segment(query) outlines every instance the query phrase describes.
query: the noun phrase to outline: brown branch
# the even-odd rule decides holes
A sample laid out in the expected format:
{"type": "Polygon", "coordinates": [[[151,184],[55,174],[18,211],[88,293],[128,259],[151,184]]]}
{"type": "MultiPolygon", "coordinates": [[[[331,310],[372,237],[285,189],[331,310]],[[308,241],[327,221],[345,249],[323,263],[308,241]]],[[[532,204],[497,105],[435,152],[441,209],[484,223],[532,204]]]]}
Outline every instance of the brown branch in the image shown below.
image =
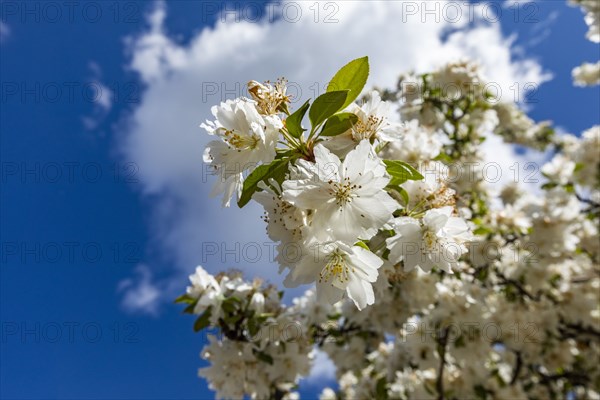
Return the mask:
{"type": "Polygon", "coordinates": [[[521,371],[523,365],[523,361],[521,352],[517,351],[515,353],[517,358],[515,367],[514,372],[512,378],[510,382],[510,385],[514,385],[516,382],[518,378],[521,371]]]}
{"type": "Polygon", "coordinates": [[[437,339],[438,345],[438,353],[440,357],[440,362],[436,384],[436,389],[438,393],[438,400],[445,400],[443,377],[446,362],[445,359],[446,349],[448,338],[448,332],[449,328],[445,328],[442,332],[441,336],[437,339]]]}
{"type": "Polygon", "coordinates": [[[539,292],[535,295],[530,293],[523,287],[521,283],[513,279],[510,279],[498,271],[495,272],[501,281],[502,284],[509,285],[513,286],[521,295],[530,299],[534,301],[540,301],[541,297],[541,293],[539,292]]]}

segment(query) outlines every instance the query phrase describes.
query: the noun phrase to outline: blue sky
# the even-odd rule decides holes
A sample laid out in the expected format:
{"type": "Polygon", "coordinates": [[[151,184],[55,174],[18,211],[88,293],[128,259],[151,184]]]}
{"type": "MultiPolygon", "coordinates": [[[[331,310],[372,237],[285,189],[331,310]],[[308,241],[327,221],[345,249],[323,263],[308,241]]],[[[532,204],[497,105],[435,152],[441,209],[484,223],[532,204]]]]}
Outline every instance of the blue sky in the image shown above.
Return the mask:
{"type": "MultiPolygon", "coordinates": [[[[249,21],[222,23],[213,31],[203,29],[214,26],[217,16],[206,2],[176,1],[158,7],[150,2],[82,2],[73,10],[57,2],[60,17],[46,3],[1,1],[0,78],[1,233],[0,306],[1,329],[0,397],[13,399],[70,398],[174,398],[213,398],[205,383],[196,377],[203,337],[192,332],[192,320],[168,302],[188,284],[185,277],[200,262],[213,272],[229,266],[244,268],[248,275],[267,276],[278,282],[272,262],[257,263],[244,267],[235,261],[201,253],[208,239],[244,243],[264,237],[259,208],[220,210],[219,201],[207,197],[212,182],[203,178],[200,157],[204,140],[198,124],[209,117],[208,107],[226,93],[206,98],[203,84],[242,82],[286,76],[290,80],[319,83],[358,52],[371,56],[373,62],[386,59],[380,42],[397,43],[405,51],[400,65],[380,65],[369,83],[388,84],[407,66],[423,69],[445,55],[480,54],[489,64],[503,48],[509,56],[490,65],[503,84],[546,80],[527,103],[534,120],[549,119],[566,131],[578,134],[599,121],[600,91],[573,87],[570,72],[583,61],[597,62],[599,46],[585,40],[586,28],[581,11],[561,1],[539,2],[516,17],[511,8],[501,8],[503,17],[488,30],[477,30],[476,23],[460,27],[463,33],[446,43],[452,24],[440,27],[412,20],[401,26],[396,19],[384,27],[385,12],[368,16],[395,37],[382,39],[363,14],[340,10],[340,25],[351,22],[361,43],[347,45],[343,34],[330,27],[337,37],[323,36],[321,43],[304,43],[322,34],[322,24],[274,22],[272,28],[249,21]],[[245,48],[248,40],[264,44],[259,51],[245,48]],[[276,42],[278,36],[288,40],[286,48],[276,42]],[[435,47],[424,49],[416,40],[435,47]],[[422,30],[415,39],[409,32],[422,30]]],[[[314,396],[314,385],[303,384],[302,393],[314,396]]]]}

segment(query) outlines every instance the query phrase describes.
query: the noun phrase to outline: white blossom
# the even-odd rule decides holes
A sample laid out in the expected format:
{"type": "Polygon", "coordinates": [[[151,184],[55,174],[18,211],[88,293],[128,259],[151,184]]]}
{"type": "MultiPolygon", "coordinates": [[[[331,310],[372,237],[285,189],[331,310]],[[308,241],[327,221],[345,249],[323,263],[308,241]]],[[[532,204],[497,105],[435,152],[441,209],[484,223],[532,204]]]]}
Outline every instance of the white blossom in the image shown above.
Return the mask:
{"type": "Polygon", "coordinates": [[[419,120],[412,120],[403,124],[399,130],[398,135],[399,139],[395,141],[390,141],[379,154],[384,158],[389,159],[401,160],[410,163],[418,163],[431,160],[435,158],[439,155],[443,145],[441,137],[437,132],[432,132],[419,125],[419,120]]]}
{"type": "Polygon", "coordinates": [[[600,83],[600,61],[594,64],[588,63],[584,63],[580,66],[575,68],[572,72],[573,79],[576,86],[589,86],[596,85],[600,83]]]}
{"type": "Polygon", "coordinates": [[[353,113],[358,117],[358,121],[351,129],[346,132],[331,138],[324,143],[325,146],[338,156],[343,157],[359,143],[364,140],[384,142],[397,140],[396,124],[389,122],[389,114],[391,106],[390,102],[382,101],[378,91],[371,91],[369,98],[361,107],[354,103],[348,107],[347,112],[353,113]]]}
{"type": "Polygon", "coordinates": [[[214,106],[211,111],[216,121],[207,121],[201,125],[209,134],[218,136],[220,140],[213,140],[206,147],[203,158],[205,163],[209,164],[220,177],[213,190],[213,195],[223,193],[223,206],[229,206],[231,198],[235,195],[239,196],[243,182],[243,171],[255,168],[260,163],[267,163],[275,159],[275,147],[279,134],[279,130],[283,125],[278,116],[264,116],[260,115],[254,102],[246,99],[238,99],[225,101],[219,106],[214,106]]]}
{"type": "Polygon", "coordinates": [[[400,206],[383,190],[390,180],[384,164],[374,154],[369,141],[363,140],[356,148],[347,155],[343,162],[323,146],[319,145],[315,147],[315,163],[299,160],[296,165],[297,171],[294,178],[283,183],[283,199],[301,209],[312,210],[313,215],[309,233],[314,237],[344,241],[353,243],[359,239],[369,239],[390,219],[392,213],[400,206]]]}
{"type": "Polygon", "coordinates": [[[345,292],[359,310],[375,302],[372,283],[376,281],[379,267],[384,263],[381,259],[369,251],[359,246],[347,246],[340,242],[322,243],[307,246],[312,250],[310,254],[306,254],[292,270],[284,282],[288,288],[317,281],[317,300],[333,304],[341,300],[345,292]]]}
{"type": "Polygon", "coordinates": [[[386,240],[390,253],[390,259],[395,262],[404,261],[405,270],[409,271],[418,266],[425,271],[429,271],[434,267],[438,267],[447,272],[452,273],[452,268],[456,268],[458,259],[467,249],[464,243],[472,239],[469,228],[462,218],[452,216],[452,207],[443,207],[427,211],[423,217],[422,223],[412,217],[402,217],[394,219],[392,223],[396,235],[386,240]]]}
{"type": "Polygon", "coordinates": [[[200,266],[199,265],[196,269],[194,274],[189,277],[192,286],[187,287],[187,294],[192,297],[199,299],[194,309],[194,313],[201,314],[209,307],[214,306],[219,307],[221,300],[223,299],[221,287],[214,277],[200,266]]]}

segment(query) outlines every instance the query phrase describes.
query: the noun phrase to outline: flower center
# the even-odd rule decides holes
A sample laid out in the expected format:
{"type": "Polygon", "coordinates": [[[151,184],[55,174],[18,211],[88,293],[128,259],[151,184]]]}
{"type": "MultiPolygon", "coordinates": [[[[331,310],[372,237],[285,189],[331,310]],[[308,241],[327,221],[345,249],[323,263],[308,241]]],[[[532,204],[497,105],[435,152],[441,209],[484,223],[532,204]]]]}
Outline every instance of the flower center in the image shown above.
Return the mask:
{"type": "Polygon", "coordinates": [[[349,178],[345,178],[343,182],[335,182],[330,180],[329,183],[331,187],[329,191],[334,197],[336,201],[336,203],[340,208],[350,202],[354,196],[356,196],[353,192],[358,186],[350,182],[349,178]]]}
{"type": "Polygon", "coordinates": [[[253,134],[249,135],[241,135],[237,133],[233,130],[228,130],[224,129],[224,140],[231,146],[239,150],[250,150],[254,149],[259,141],[259,137],[253,134]]]}
{"type": "Polygon", "coordinates": [[[329,256],[329,260],[323,269],[320,273],[319,279],[319,283],[325,282],[329,282],[336,279],[339,283],[344,283],[349,281],[349,276],[351,271],[350,267],[346,264],[345,260],[342,254],[336,251],[329,256]]]}
{"type": "Polygon", "coordinates": [[[384,121],[384,117],[377,117],[371,114],[366,121],[360,119],[352,129],[352,135],[354,140],[358,142],[364,139],[369,139],[374,136],[384,121]]]}
{"type": "Polygon", "coordinates": [[[287,109],[287,105],[290,101],[290,97],[286,93],[287,87],[286,89],[287,80],[284,78],[280,78],[272,85],[268,80],[264,85],[254,81],[248,82],[248,90],[253,99],[254,99],[261,114],[268,115],[272,115],[276,114],[280,111],[287,109]],[[282,106],[283,110],[279,108],[282,106]]]}
{"type": "Polygon", "coordinates": [[[436,233],[429,229],[427,229],[424,234],[423,237],[423,241],[425,245],[427,253],[432,251],[437,247],[438,243],[438,239],[436,233]]]}

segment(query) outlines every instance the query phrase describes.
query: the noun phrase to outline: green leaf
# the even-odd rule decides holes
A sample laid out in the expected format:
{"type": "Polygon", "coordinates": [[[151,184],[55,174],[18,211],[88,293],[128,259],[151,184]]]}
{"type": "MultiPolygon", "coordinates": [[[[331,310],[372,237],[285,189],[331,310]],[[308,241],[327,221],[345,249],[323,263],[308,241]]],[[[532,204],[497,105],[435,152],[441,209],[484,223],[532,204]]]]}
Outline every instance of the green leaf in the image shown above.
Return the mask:
{"type": "Polygon", "coordinates": [[[247,324],[248,328],[248,332],[252,338],[253,337],[256,336],[260,329],[260,327],[256,320],[252,318],[248,320],[247,324]]]}
{"type": "Polygon", "coordinates": [[[473,232],[474,235],[486,235],[490,233],[493,233],[493,230],[488,227],[484,226],[478,226],[473,232]]]}
{"type": "Polygon", "coordinates": [[[262,361],[272,365],[274,360],[273,360],[272,356],[269,355],[263,352],[253,349],[253,352],[254,354],[257,358],[258,359],[262,361]]]}
{"type": "Polygon", "coordinates": [[[295,150],[285,150],[287,151],[279,152],[277,153],[275,157],[276,160],[285,159],[290,157],[295,154],[295,150]]]}
{"type": "Polygon", "coordinates": [[[475,278],[483,282],[484,282],[488,279],[489,275],[489,268],[485,267],[476,271],[475,278]]]}
{"type": "Polygon", "coordinates": [[[484,400],[485,400],[488,398],[487,394],[487,390],[481,385],[477,385],[475,386],[474,387],[474,392],[477,397],[477,399],[484,400]]]}
{"type": "Polygon", "coordinates": [[[226,316],[223,318],[227,325],[234,326],[243,318],[243,315],[239,314],[230,314],[226,316]]]}
{"type": "Polygon", "coordinates": [[[408,193],[405,189],[400,186],[396,185],[389,185],[385,188],[398,192],[402,199],[404,204],[403,203],[404,206],[408,205],[409,201],[409,197],[408,193]]]}
{"type": "Polygon", "coordinates": [[[562,275],[557,273],[557,274],[552,275],[552,276],[549,281],[552,287],[556,288],[558,284],[562,279],[562,275]]]}
{"type": "Polygon", "coordinates": [[[301,107],[292,114],[285,120],[285,124],[288,131],[293,137],[298,138],[303,134],[304,130],[301,125],[302,120],[308,109],[310,104],[308,99],[301,107]]]}
{"type": "Polygon", "coordinates": [[[327,92],[330,92],[344,90],[348,90],[349,94],[340,108],[344,108],[354,101],[360,94],[366,83],[369,73],[369,66],[368,57],[364,57],[353,60],[347,64],[338,71],[329,83],[327,87],[327,92]]]}
{"type": "Polygon", "coordinates": [[[223,310],[229,313],[231,313],[235,312],[237,308],[236,305],[240,303],[240,300],[236,298],[232,297],[226,299],[222,302],[221,306],[223,310]]]}
{"type": "Polygon", "coordinates": [[[575,193],[575,188],[573,184],[574,183],[566,183],[568,184],[564,185],[564,188],[567,193],[571,193],[571,194],[575,193]]]}
{"type": "Polygon", "coordinates": [[[402,198],[405,203],[405,205],[408,205],[409,201],[409,195],[407,191],[403,188],[399,186],[398,185],[399,192],[402,198]]]}
{"type": "Polygon", "coordinates": [[[544,184],[540,187],[544,190],[548,190],[554,188],[558,186],[558,184],[554,182],[549,182],[544,184]]]}
{"type": "Polygon", "coordinates": [[[197,299],[188,295],[189,294],[183,294],[175,299],[174,303],[195,304],[197,301],[197,299]]]}
{"type": "Polygon", "coordinates": [[[289,159],[277,159],[268,164],[258,166],[244,181],[242,193],[238,202],[238,206],[241,208],[245,206],[250,200],[255,192],[259,190],[258,183],[262,181],[268,181],[269,178],[273,178],[279,183],[283,182],[285,175],[288,170],[288,165],[289,159]]]}
{"type": "Polygon", "coordinates": [[[452,157],[451,157],[447,154],[443,152],[442,152],[433,160],[439,161],[443,161],[448,163],[452,163],[453,161],[452,157]]]}
{"type": "Polygon", "coordinates": [[[376,383],[376,394],[375,398],[379,400],[385,400],[389,398],[387,389],[386,384],[387,386],[387,382],[385,377],[381,377],[376,383]]]}
{"type": "Polygon", "coordinates": [[[195,321],[194,326],[194,331],[197,332],[209,326],[210,324],[210,320],[212,309],[212,307],[210,307],[195,321]]]}
{"type": "Polygon", "coordinates": [[[362,241],[358,241],[353,245],[361,247],[369,251],[371,251],[367,244],[362,241]]]}
{"type": "Polygon", "coordinates": [[[309,116],[313,129],[315,129],[328,118],[340,110],[343,106],[349,93],[347,89],[346,90],[338,91],[327,92],[316,98],[311,107],[309,112],[309,116]]]}
{"type": "Polygon", "coordinates": [[[401,161],[393,160],[383,160],[386,166],[387,171],[391,176],[392,178],[389,185],[394,186],[399,185],[409,180],[420,180],[424,178],[416,169],[407,163],[401,161]]]}
{"type": "Polygon", "coordinates": [[[269,318],[274,316],[274,314],[272,313],[262,313],[257,316],[257,320],[261,323],[266,321],[269,318]]]}
{"type": "Polygon", "coordinates": [[[189,304],[182,312],[182,313],[187,314],[194,314],[195,306],[196,308],[196,303],[192,304],[189,304]]]}
{"type": "Polygon", "coordinates": [[[358,118],[355,114],[351,113],[340,113],[332,116],[328,119],[323,128],[319,136],[335,136],[343,133],[351,129],[355,125],[358,120],[358,118]]]}

